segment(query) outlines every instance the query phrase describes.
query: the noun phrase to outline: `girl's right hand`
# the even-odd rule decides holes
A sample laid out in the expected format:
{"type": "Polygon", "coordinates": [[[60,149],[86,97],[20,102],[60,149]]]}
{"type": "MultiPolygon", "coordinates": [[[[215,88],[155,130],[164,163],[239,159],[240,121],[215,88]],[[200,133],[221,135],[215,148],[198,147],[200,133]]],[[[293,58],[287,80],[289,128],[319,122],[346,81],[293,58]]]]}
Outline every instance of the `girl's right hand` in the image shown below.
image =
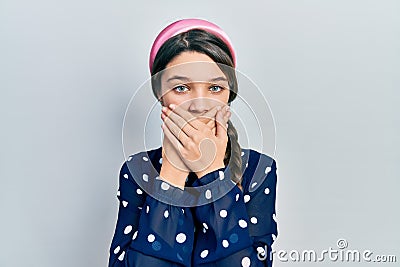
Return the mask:
{"type": "MultiPolygon", "coordinates": [[[[181,152],[178,147],[179,140],[173,136],[169,136],[173,133],[169,132],[164,134],[163,147],[165,151],[165,156],[169,165],[169,168],[173,167],[177,173],[172,176],[177,177],[181,177],[186,176],[180,174],[183,172],[187,174],[192,171],[193,166],[189,166],[184,163],[188,160],[182,156],[181,152]]],[[[184,110],[180,109],[179,115],[188,123],[192,125],[203,125],[211,130],[214,135],[216,134],[216,122],[217,106],[216,106],[203,115],[199,117],[194,117],[188,112],[184,110]],[[203,120],[201,124],[200,124],[194,122],[199,119],[203,120]],[[192,122],[196,124],[192,124],[192,122]]],[[[228,121],[231,115],[230,110],[224,108],[221,110],[223,126],[221,127],[226,127],[228,121]]],[[[168,113],[168,108],[164,108],[163,114],[161,116],[164,121],[172,113],[168,113]]],[[[180,184],[184,184],[185,182],[179,181],[180,184]]],[[[166,172],[165,168],[163,172],[166,172]]]]}

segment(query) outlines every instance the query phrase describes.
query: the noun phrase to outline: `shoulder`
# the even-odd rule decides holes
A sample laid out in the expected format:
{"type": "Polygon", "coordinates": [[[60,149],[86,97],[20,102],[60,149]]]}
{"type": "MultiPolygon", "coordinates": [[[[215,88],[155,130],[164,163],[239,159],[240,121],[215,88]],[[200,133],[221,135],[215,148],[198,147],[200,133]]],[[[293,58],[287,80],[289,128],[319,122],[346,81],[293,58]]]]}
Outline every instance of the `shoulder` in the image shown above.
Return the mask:
{"type": "Polygon", "coordinates": [[[146,150],[140,151],[133,154],[130,154],[125,160],[122,165],[122,167],[125,165],[134,165],[137,167],[139,167],[145,164],[151,163],[156,160],[158,161],[161,156],[161,150],[162,146],[157,148],[153,148],[146,150]]]}
{"type": "Polygon", "coordinates": [[[148,149],[150,150],[141,151],[131,154],[124,160],[120,169],[120,177],[123,178],[130,179],[135,178],[144,174],[150,175],[150,173],[155,172],[154,162],[156,159],[158,163],[157,155],[161,152],[160,148],[148,149]]]}
{"type": "Polygon", "coordinates": [[[251,192],[256,190],[266,179],[274,181],[276,178],[276,160],[271,156],[265,153],[256,150],[251,148],[242,148],[242,152],[241,154],[242,158],[243,178],[242,183],[246,191],[251,192]],[[273,177],[269,179],[268,177],[273,177]]]}
{"type": "Polygon", "coordinates": [[[133,162],[144,161],[146,162],[150,160],[151,159],[151,155],[158,149],[151,149],[144,151],[140,151],[133,154],[130,154],[126,159],[124,163],[133,162]]]}
{"type": "Polygon", "coordinates": [[[250,168],[258,166],[256,165],[261,165],[264,167],[271,167],[276,164],[276,160],[271,156],[265,153],[257,151],[257,150],[250,148],[242,148],[242,154],[241,152],[242,159],[242,163],[248,163],[248,166],[244,165],[245,168],[250,168]]]}

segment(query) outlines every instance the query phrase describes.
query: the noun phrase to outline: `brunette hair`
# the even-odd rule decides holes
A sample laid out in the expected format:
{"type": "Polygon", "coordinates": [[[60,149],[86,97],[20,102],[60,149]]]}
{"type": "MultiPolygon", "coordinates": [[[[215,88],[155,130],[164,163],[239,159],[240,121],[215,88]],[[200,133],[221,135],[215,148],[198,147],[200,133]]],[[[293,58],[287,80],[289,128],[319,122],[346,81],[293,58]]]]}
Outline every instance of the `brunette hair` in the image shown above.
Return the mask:
{"type": "MultiPolygon", "coordinates": [[[[193,51],[205,54],[211,58],[214,62],[219,63],[218,66],[226,76],[228,80],[230,92],[228,102],[228,106],[235,99],[238,91],[238,84],[234,68],[232,56],[228,47],[221,39],[213,34],[201,29],[193,29],[174,36],[167,40],[159,49],[154,60],[151,72],[151,81],[153,93],[158,100],[161,96],[161,75],[156,75],[166,68],[166,66],[173,58],[186,51],[193,51]]],[[[238,135],[236,130],[231,121],[229,119],[227,132],[228,134],[228,141],[224,159],[225,166],[230,165],[231,178],[241,189],[242,175],[242,167],[241,148],[238,139],[238,135]]]]}

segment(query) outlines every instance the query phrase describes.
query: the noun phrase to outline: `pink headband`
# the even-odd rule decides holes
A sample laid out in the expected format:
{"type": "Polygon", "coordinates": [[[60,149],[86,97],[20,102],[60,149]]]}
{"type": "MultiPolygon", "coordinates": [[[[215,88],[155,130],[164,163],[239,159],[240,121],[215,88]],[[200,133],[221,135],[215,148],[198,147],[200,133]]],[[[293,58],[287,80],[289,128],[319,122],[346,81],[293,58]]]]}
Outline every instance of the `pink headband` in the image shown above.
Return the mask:
{"type": "Polygon", "coordinates": [[[152,46],[150,54],[149,62],[150,72],[151,72],[154,60],[157,53],[161,46],[170,38],[180,33],[188,31],[192,29],[202,29],[207,31],[215,35],[223,40],[229,48],[232,55],[234,66],[236,66],[236,58],[232,43],[227,35],[221,28],[214,24],[205,20],[199,19],[183,19],[174,22],[170,24],[159,33],[152,46]]]}

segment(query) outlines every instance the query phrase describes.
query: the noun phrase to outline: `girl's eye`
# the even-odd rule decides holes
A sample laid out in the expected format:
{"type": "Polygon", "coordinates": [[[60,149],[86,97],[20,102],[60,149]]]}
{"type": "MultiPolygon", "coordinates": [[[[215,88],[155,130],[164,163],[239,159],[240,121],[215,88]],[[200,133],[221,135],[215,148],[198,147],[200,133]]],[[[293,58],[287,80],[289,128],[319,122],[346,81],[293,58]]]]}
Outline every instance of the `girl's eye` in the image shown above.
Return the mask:
{"type": "Polygon", "coordinates": [[[223,90],[223,87],[216,85],[212,86],[210,88],[212,92],[219,92],[223,90]]]}
{"type": "Polygon", "coordinates": [[[175,87],[174,90],[179,93],[182,93],[186,91],[187,89],[188,91],[188,88],[182,85],[175,87]]]}
{"type": "MultiPolygon", "coordinates": [[[[184,93],[190,90],[189,89],[187,86],[183,85],[180,85],[175,87],[174,86],[173,90],[178,93],[184,93]]],[[[222,91],[224,88],[221,86],[218,85],[214,85],[210,87],[210,91],[214,93],[218,93],[222,91]]]]}

